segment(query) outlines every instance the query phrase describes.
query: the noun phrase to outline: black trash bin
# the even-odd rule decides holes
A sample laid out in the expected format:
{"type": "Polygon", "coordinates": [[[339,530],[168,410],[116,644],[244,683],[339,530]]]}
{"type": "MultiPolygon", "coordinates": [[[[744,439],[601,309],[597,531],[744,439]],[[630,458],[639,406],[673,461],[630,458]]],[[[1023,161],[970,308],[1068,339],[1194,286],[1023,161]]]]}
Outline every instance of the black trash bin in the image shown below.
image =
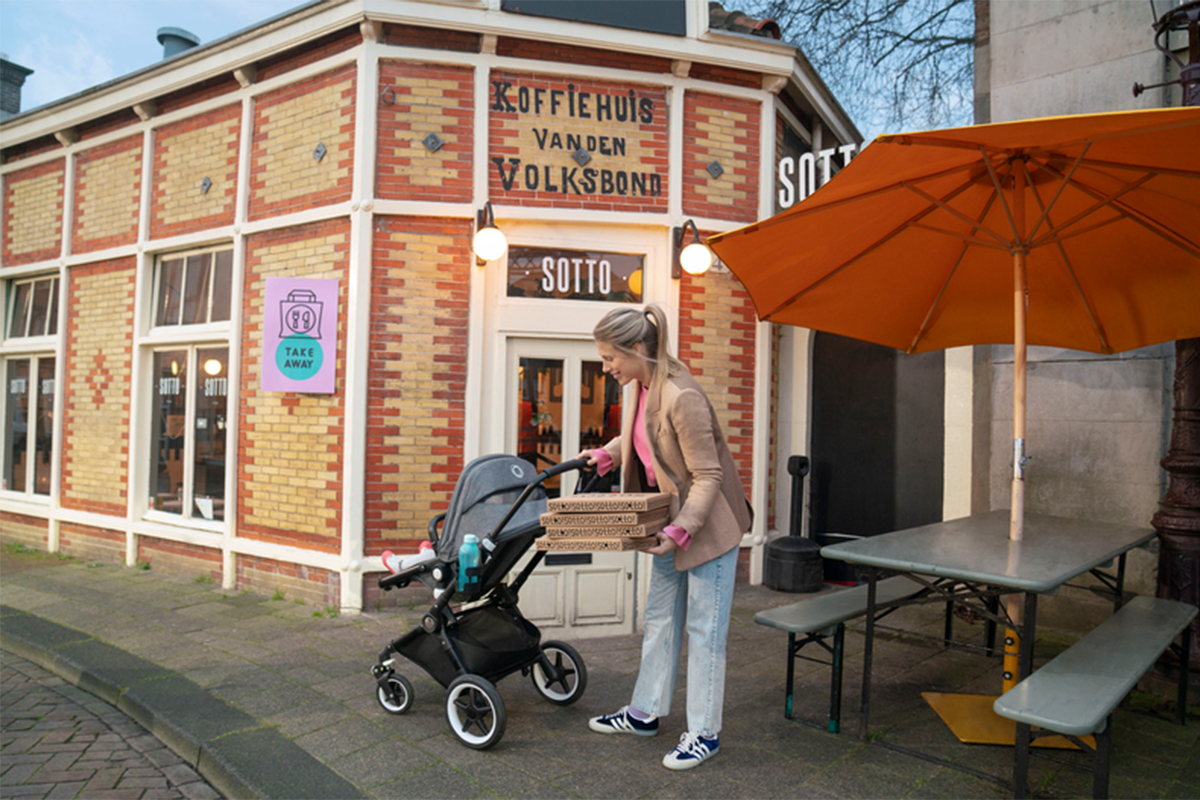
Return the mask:
{"type": "Polygon", "coordinates": [[[822,568],[819,543],[800,536],[800,517],[803,505],[803,479],[809,470],[809,459],[802,456],[791,456],[786,467],[793,478],[790,530],[790,536],[774,539],[766,546],[763,582],[767,586],[778,591],[793,592],[816,592],[822,588],[822,568]]]}
{"type": "MultiPolygon", "coordinates": [[[[824,581],[842,585],[856,585],[860,579],[857,566],[847,562],[835,559],[823,558],[823,575],[824,581]]],[[[865,538],[860,535],[840,533],[816,533],[815,537],[817,544],[822,547],[865,538]]]]}

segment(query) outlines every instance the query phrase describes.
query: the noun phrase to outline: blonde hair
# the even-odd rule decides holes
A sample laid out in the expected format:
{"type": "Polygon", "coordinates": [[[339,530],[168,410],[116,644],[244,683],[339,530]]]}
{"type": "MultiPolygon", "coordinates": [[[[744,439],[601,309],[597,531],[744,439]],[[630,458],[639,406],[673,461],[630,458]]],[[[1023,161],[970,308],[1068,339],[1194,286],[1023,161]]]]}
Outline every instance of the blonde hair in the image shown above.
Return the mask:
{"type": "Polygon", "coordinates": [[[623,307],[612,310],[594,327],[593,334],[595,340],[609,345],[626,354],[636,353],[635,346],[641,344],[643,351],[640,355],[653,365],[653,381],[662,381],[686,371],[685,365],[670,353],[668,321],[665,313],[657,304],[651,304],[640,310],[630,307],[623,307]]]}

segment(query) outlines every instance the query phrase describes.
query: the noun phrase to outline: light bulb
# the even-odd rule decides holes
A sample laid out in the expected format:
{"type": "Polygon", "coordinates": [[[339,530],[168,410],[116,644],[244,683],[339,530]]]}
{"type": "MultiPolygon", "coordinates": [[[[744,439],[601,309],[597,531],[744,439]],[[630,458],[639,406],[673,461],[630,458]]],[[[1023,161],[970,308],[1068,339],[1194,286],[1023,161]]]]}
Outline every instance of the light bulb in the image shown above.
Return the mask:
{"type": "Polygon", "coordinates": [[[211,376],[216,376],[221,372],[223,364],[219,360],[215,359],[208,359],[204,365],[204,369],[207,374],[211,376]]]}
{"type": "Polygon", "coordinates": [[[711,266],[713,262],[713,253],[705,244],[694,242],[685,247],[680,254],[680,263],[683,270],[691,275],[699,275],[705,273],[711,266]]]}
{"type": "Polygon", "coordinates": [[[492,261],[502,256],[507,247],[506,238],[501,230],[493,226],[489,226],[480,229],[475,235],[473,242],[473,250],[477,257],[486,261],[492,261]]]}

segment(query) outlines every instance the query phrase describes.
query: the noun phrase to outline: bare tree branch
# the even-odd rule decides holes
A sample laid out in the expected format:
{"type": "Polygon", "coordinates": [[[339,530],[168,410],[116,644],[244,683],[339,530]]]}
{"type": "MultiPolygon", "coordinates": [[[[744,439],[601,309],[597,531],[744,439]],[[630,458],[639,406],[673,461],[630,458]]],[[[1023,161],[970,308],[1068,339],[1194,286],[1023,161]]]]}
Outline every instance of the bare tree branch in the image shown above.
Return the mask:
{"type": "Polygon", "coordinates": [[[864,134],[871,138],[885,129],[908,130],[969,124],[972,114],[974,31],[974,0],[746,0],[740,5],[750,15],[775,19],[783,31],[784,39],[797,45],[825,80],[864,134]]]}

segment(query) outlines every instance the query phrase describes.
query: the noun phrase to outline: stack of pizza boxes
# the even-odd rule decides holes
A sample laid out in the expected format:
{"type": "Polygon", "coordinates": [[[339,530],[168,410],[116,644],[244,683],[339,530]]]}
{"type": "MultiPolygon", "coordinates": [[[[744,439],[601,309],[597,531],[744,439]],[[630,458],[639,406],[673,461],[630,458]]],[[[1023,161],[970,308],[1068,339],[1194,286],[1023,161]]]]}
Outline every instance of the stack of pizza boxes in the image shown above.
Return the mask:
{"type": "Polygon", "coordinates": [[[657,493],[580,494],[548,501],[548,512],[541,515],[540,520],[547,534],[535,541],[536,549],[546,551],[604,551],[647,550],[655,545],[657,533],[669,523],[669,495],[657,493]]]}

